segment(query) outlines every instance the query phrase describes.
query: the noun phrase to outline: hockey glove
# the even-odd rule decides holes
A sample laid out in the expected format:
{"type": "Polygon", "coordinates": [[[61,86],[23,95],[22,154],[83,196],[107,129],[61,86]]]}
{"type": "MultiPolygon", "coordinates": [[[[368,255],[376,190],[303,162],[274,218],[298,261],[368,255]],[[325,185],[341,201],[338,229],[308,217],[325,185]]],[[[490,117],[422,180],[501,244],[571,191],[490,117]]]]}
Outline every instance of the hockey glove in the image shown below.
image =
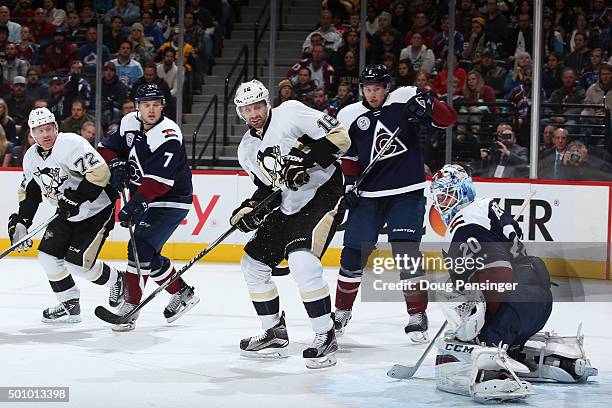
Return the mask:
{"type": "Polygon", "coordinates": [[[346,208],[350,208],[354,207],[358,205],[359,197],[359,192],[357,188],[356,189],[354,185],[350,185],[346,186],[346,191],[343,197],[343,203],[345,207],[346,208]]]}
{"type": "Polygon", "coordinates": [[[284,183],[290,190],[297,191],[299,187],[303,186],[309,182],[310,177],[306,170],[314,166],[314,161],[307,153],[297,148],[292,148],[289,153],[289,154],[283,157],[284,161],[282,172],[282,176],[284,183]]]}
{"type": "Polygon", "coordinates": [[[409,100],[405,105],[405,111],[409,122],[415,122],[419,123],[426,122],[431,122],[434,100],[434,98],[430,91],[423,89],[418,89],[416,95],[409,100]]]}
{"type": "Polygon", "coordinates": [[[58,207],[57,212],[61,219],[67,220],[72,217],[77,215],[79,212],[79,207],[86,199],[79,194],[74,190],[66,188],[63,193],[58,199],[58,207]]]}
{"type": "Polygon", "coordinates": [[[263,222],[265,218],[265,214],[258,214],[253,212],[253,210],[257,205],[259,201],[248,199],[241,204],[241,206],[234,210],[230,219],[230,225],[236,225],[239,230],[246,233],[256,230],[263,222]]]}
{"type": "MultiPolygon", "coordinates": [[[[24,238],[28,233],[25,221],[19,217],[18,213],[14,213],[10,215],[8,225],[8,234],[12,245],[18,242],[24,238]]],[[[32,247],[33,243],[32,239],[28,239],[21,244],[17,248],[18,252],[25,251],[32,247]]]]}
{"type": "Polygon", "coordinates": [[[126,160],[118,157],[115,157],[108,162],[108,166],[110,170],[111,174],[109,184],[114,191],[119,191],[123,189],[129,182],[129,168],[126,160]]]}
{"type": "Polygon", "coordinates": [[[148,208],[148,204],[146,198],[139,194],[135,194],[126,204],[118,214],[118,218],[120,222],[120,225],[127,228],[130,225],[137,225],[142,218],[148,208]]]}

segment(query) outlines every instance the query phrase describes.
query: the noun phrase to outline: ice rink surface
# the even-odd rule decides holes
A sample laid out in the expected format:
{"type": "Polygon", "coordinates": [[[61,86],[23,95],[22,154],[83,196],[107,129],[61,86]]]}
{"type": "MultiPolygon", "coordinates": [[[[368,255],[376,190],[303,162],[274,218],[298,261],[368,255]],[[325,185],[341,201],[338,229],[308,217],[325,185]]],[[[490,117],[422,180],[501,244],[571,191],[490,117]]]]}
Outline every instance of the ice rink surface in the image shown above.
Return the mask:
{"type": "MultiPolygon", "coordinates": [[[[313,335],[295,283],[290,276],[275,278],[281,298],[281,308],[286,311],[291,357],[276,361],[249,360],[240,356],[238,344],[241,338],[260,333],[259,323],[250,301],[238,265],[198,263],[183,276],[201,298],[201,303],[173,324],[167,324],[161,314],[170,296],[163,292],[141,312],[135,332],[113,333],[108,325],[94,317],[93,310],[98,305],[107,305],[108,289],[80,280],[76,281],[81,290],[82,323],[68,326],[49,325],[40,322],[42,310],[57,303],[42,269],[34,259],[9,258],[0,261],[1,280],[0,301],[1,386],[70,386],[70,403],[0,403],[0,407],[133,407],[314,407],[456,407],[479,406],[466,398],[435,390],[433,350],[413,380],[393,380],[384,374],[394,363],[413,364],[426,346],[410,345],[403,330],[407,318],[404,305],[396,303],[357,303],[347,333],[339,339],[338,365],[332,368],[310,371],[305,366],[300,352],[312,341],[313,335]]],[[[612,303],[556,303],[547,328],[563,334],[575,334],[578,323],[583,322],[587,355],[601,374],[587,384],[567,386],[555,384],[535,385],[537,394],[526,401],[511,406],[540,407],[608,407],[612,386],[611,324],[612,303]]],[[[430,334],[434,334],[444,320],[437,304],[429,304],[430,334]]],[[[325,276],[334,294],[336,269],[326,269],[325,276]]],[[[148,282],[146,294],[155,288],[153,282],[148,282]]]]}

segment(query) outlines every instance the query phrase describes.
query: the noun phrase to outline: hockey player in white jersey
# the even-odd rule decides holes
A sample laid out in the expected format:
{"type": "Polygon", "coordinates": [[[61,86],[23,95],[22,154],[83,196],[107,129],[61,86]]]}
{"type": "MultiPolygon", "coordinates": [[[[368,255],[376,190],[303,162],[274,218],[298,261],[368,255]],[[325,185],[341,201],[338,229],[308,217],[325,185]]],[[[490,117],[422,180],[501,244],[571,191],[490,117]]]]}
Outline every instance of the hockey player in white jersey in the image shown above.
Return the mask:
{"type": "Polygon", "coordinates": [[[246,170],[257,187],[257,191],[233,212],[230,222],[244,232],[257,231],[246,246],[241,266],[256,313],[260,317],[264,334],[243,339],[240,344],[242,356],[276,358],[286,356],[288,341],[284,312],[280,314],[279,297],[275,283],[271,278],[272,269],[286,257],[292,275],[297,282],[304,305],[311,322],[315,337],[313,344],[302,352],[307,368],[319,368],[336,364],[335,353],[337,347],[331,314],[331,301],[328,286],[323,278],[323,270],[320,260],[343,217],[339,204],[343,193],[341,170],[337,158],[350,147],[350,141],[347,133],[334,118],[308,107],[297,101],[288,101],[273,109],[269,106],[269,91],[257,79],[240,85],[234,99],[239,116],[250,126],[239,145],[238,156],[241,166],[246,170]],[[275,189],[286,186],[279,201],[265,210],[254,214],[252,209],[275,189]]]}
{"type": "MultiPolygon", "coordinates": [[[[112,287],[108,303],[116,307],[122,300],[124,288],[123,274],[111,266],[96,259],[104,242],[114,225],[114,203],[107,189],[110,174],[109,169],[103,159],[83,137],[73,133],[59,133],[53,113],[46,108],[37,108],[30,112],[28,123],[36,144],[26,152],[23,162],[23,178],[18,191],[19,211],[10,216],[8,226],[9,237],[13,243],[25,237],[43,198],[57,209],[58,217],[47,226],[38,249],[38,259],[46,273],[52,289],[60,303],[43,311],[42,321],[48,323],[77,323],[81,321],[79,300],[80,292],[73,279],[73,274],[97,284],[112,287]]],[[[17,250],[26,250],[32,246],[32,240],[27,240],[17,250]]]]}
{"type": "Polygon", "coordinates": [[[453,286],[453,292],[443,292],[442,309],[450,327],[443,338],[437,340],[436,378],[438,389],[470,396],[480,402],[522,399],[534,392],[530,384],[518,377],[533,380],[581,383],[597,373],[584,354],[582,335],[560,337],[550,333],[537,333],[545,326],[552,309],[549,272],[541,258],[527,255],[521,242],[522,232],[517,222],[492,199],[476,198],[472,180],[460,165],[446,165],[433,176],[430,190],[434,205],[447,226],[444,254],[453,286]],[[480,285],[472,290],[462,290],[467,284],[480,285]]]}
{"type": "MultiPolygon", "coordinates": [[[[162,114],[165,104],[164,95],[155,83],[140,86],[135,96],[137,111],[128,114],[122,118],[119,130],[103,139],[98,149],[111,168],[111,186],[116,190],[124,188],[125,182],[129,185],[130,199],[118,214],[122,226],[126,227],[130,224],[134,226],[134,240],[144,284],[149,276],[160,286],[177,273],[169,258],[160,254],[164,245],[188,213],[192,202],[192,179],[181,131],[176,123],[162,114]]],[[[193,289],[182,278],[178,278],[164,289],[172,296],[162,314],[170,324],[200,302],[193,289]]],[[[132,311],[141,300],[142,293],[132,241],[128,245],[128,259],[125,301],[117,313],[123,315],[132,311]]],[[[129,331],[134,329],[138,313],[128,322],[113,326],[113,331],[129,331]]]]}

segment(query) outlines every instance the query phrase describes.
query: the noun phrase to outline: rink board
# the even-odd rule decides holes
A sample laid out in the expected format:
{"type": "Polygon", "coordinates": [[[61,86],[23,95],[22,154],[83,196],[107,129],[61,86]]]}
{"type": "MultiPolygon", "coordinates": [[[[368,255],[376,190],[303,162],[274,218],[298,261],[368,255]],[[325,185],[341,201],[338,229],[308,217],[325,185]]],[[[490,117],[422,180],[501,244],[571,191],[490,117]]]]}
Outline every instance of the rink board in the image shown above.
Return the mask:
{"type": "MultiPolygon", "coordinates": [[[[546,248],[536,255],[543,256],[554,276],[573,276],[583,278],[610,279],[610,207],[612,203],[612,183],[594,182],[568,182],[519,180],[477,179],[476,186],[479,196],[498,198],[501,207],[515,215],[532,190],[536,192],[520,217],[519,223],[524,233],[524,242],[556,242],[555,249],[546,248]]],[[[255,190],[253,183],[244,173],[235,171],[195,171],[193,176],[194,198],[192,209],[164,249],[166,256],[179,260],[189,260],[229,228],[230,212],[255,190]]],[[[16,191],[22,174],[18,169],[4,170],[0,174],[0,184],[4,193],[0,195],[0,219],[7,220],[9,215],[17,209],[16,191]]],[[[209,262],[238,262],[242,255],[242,247],[248,241],[249,235],[236,231],[205,258],[209,262]]],[[[126,243],[128,239],[128,230],[117,226],[111,233],[101,253],[102,258],[125,259],[127,255],[126,243]]],[[[431,201],[427,203],[423,242],[442,242],[444,226],[431,210],[431,201]]],[[[341,226],[323,260],[326,266],[338,266],[344,232],[341,226]]],[[[54,212],[50,205],[42,204],[37,214],[34,225],[46,220],[54,212]]],[[[0,228],[0,247],[8,247],[7,228],[0,228]]],[[[24,255],[35,256],[35,250],[30,250],[24,255]]],[[[380,235],[380,241],[386,241],[386,235],[380,235]]]]}

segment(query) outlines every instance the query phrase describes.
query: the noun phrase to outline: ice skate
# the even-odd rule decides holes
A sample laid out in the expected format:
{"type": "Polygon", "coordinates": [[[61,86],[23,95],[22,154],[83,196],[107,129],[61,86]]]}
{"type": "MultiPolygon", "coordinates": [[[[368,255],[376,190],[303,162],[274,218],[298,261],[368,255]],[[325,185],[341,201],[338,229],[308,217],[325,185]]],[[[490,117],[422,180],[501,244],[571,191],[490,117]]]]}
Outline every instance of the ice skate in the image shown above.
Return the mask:
{"type": "Polygon", "coordinates": [[[426,312],[419,312],[414,314],[410,315],[409,321],[405,328],[405,332],[409,337],[412,342],[418,344],[425,343],[429,341],[428,331],[428,320],[426,312]]]}
{"type": "MultiPolygon", "coordinates": [[[[136,319],[138,318],[139,312],[136,312],[130,319],[128,322],[120,324],[113,325],[112,330],[116,332],[124,332],[134,330],[135,326],[136,319]]],[[[117,314],[122,316],[126,315],[134,309],[137,305],[129,303],[127,301],[122,304],[117,313],[117,314]]]]}
{"type": "Polygon", "coordinates": [[[352,310],[346,310],[336,309],[334,316],[334,328],[336,335],[336,337],[340,337],[344,334],[345,328],[348,324],[352,317],[352,310]]]}
{"type": "Polygon", "coordinates": [[[47,323],[77,323],[81,322],[80,311],[80,306],[79,299],[72,299],[62,302],[55,306],[43,310],[43,315],[42,322],[47,323]]]}
{"type": "Polygon", "coordinates": [[[240,343],[241,355],[250,358],[262,358],[275,359],[288,357],[287,348],[289,341],[285,321],[285,313],[282,312],[279,323],[273,327],[266,330],[263,334],[256,336],[242,339],[240,343]]]}
{"type": "Polygon", "coordinates": [[[172,323],[185,313],[195,306],[201,300],[196,296],[194,294],[194,287],[185,286],[173,295],[169,303],[166,307],[163,313],[168,323],[172,323]]]}
{"type": "Polygon", "coordinates": [[[125,293],[125,283],[124,278],[126,272],[118,271],[117,281],[115,283],[110,289],[109,298],[109,305],[112,307],[118,307],[124,301],[125,293]]]}
{"type": "Polygon", "coordinates": [[[334,327],[328,331],[324,333],[317,333],[311,346],[303,351],[303,356],[307,368],[316,369],[328,367],[336,365],[337,361],[334,353],[338,350],[334,327]]]}

